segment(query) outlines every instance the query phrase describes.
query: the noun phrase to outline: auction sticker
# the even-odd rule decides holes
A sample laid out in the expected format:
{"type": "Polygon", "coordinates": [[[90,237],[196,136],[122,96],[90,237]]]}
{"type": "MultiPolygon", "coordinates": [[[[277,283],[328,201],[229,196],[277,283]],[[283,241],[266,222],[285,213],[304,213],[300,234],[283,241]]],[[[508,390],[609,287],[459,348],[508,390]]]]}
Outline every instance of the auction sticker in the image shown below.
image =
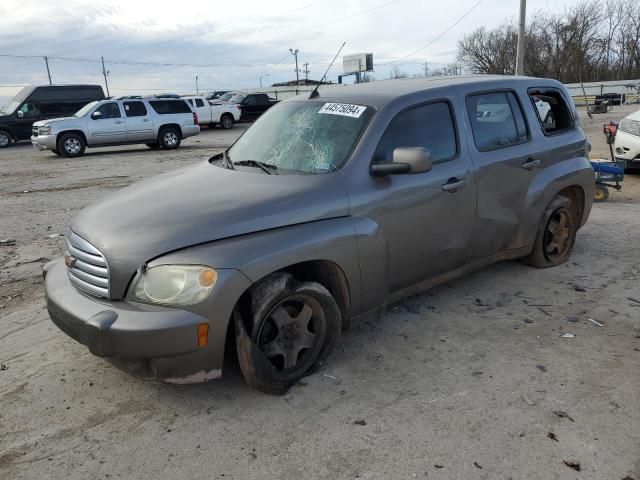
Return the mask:
{"type": "Polygon", "coordinates": [[[366,109],[366,106],[338,103],[325,103],[321,108],[318,113],[323,114],[329,114],[345,116],[355,118],[359,118],[366,109]]]}

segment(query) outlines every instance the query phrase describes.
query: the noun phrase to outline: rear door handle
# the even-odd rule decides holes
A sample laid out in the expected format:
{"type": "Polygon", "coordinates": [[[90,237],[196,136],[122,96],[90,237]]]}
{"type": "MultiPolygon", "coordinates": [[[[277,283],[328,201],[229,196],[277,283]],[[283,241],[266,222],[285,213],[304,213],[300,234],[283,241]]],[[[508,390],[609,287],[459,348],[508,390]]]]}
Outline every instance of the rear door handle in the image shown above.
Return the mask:
{"type": "Polygon", "coordinates": [[[143,122],[147,123],[145,122],[150,122],[150,119],[149,118],[145,118],[144,117],[143,122]]]}
{"type": "Polygon", "coordinates": [[[124,122],[120,120],[116,120],[115,122],[114,120],[114,124],[121,124],[124,122]]]}
{"type": "Polygon", "coordinates": [[[526,170],[531,170],[540,166],[541,162],[539,159],[528,158],[522,165],[522,168],[526,170]]]}
{"type": "Polygon", "coordinates": [[[442,185],[442,190],[450,193],[454,193],[460,188],[461,188],[466,185],[467,181],[466,178],[459,179],[455,178],[451,178],[448,182],[442,185]]]}

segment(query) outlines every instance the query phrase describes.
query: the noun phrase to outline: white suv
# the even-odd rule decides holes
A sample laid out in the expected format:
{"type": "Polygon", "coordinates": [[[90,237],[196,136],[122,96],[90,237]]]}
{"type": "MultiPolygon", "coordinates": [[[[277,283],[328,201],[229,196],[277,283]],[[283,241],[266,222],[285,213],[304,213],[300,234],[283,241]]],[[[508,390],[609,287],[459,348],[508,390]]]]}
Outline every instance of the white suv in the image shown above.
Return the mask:
{"type": "Polygon", "coordinates": [[[625,160],[627,168],[634,168],[640,166],[640,110],[629,115],[620,121],[616,134],[614,150],[616,159],[625,160]]]}
{"type": "Polygon", "coordinates": [[[144,143],[151,148],[175,149],[179,147],[181,139],[196,135],[200,132],[197,115],[183,99],[158,97],[142,98],[122,97],[118,99],[110,99],[93,102],[87,105],[70,117],[40,121],[33,124],[31,140],[33,145],[40,150],[50,150],[57,154],[67,157],[76,157],[82,155],[87,147],[94,147],[144,143]]]}

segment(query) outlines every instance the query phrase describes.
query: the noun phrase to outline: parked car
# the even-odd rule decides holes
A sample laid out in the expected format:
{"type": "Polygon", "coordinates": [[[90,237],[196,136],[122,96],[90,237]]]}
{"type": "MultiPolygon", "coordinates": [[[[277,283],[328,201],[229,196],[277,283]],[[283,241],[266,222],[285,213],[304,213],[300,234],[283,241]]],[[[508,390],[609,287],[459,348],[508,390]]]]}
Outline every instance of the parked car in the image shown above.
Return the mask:
{"type": "Polygon", "coordinates": [[[210,104],[204,96],[185,96],[183,97],[198,114],[198,120],[200,125],[207,125],[211,127],[219,125],[224,129],[228,129],[232,128],[235,122],[239,121],[240,117],[240,109],[238,105],[229,103],[216,105],[210,104]]]}
{"type": "Polygon", "coordinates": [[[326,91],[309,99],[296,97],[282,101],[255,122],[229,149],[204,162],[130,186],[85,209],[73,222],[67,236],[67,254],[44,267],[47,307],[54,324],[92,352],[140,375],[174,383],[200,382],[221,376],[227,337],[235,338],[241,369],[249,385],[269,393],[279,393],[326,359],[345,328],[382,310],[386,303],[501,260],[520,258],[534,267],[552,267],[568,261],[579,228],[588,220],[594,193],[594,175],[587,155],[587,142],[570,97],[562,83],[548,79],[488,76],[375,82],[326,91]],[[535,102],[548,102],[554,121],[542,124],[535,102]],[[512,111],[510,116],[482,116],[487,104],[491,111],[512,111]]]}
{"type": "Polygon", "coordinates": [[[106,98],[100,85],[45,85],[43,86],[27,86],[17,93],[11,101],[0,110],[0,148],[8,147],[10,143],[30,139],[33,123],[41,120],[67,116],[72,114],[88,103],[106,98]]]}
{"type": "Polygon", "coordinates": [[[228,103],[231,99],[232,98],[237,95],[241,93],[237,92],[231,91],[225,93],[216,99],[209,99],[210,104],[215,105],[223,104],[224,103],[228,103]]]}
{"type": "Polygon", "coordinates": [[[98,147],[131,144],[145,144],[151,148],[175,149],[179,147],[182,139],[198,134],[200,130],[197,115],[184,100],[164,97],[153,97],[140,99],[110,99],[90,103],[70,117],[34,122],[31,139],[33,146],[40,150],[50,150],[57,154],[67,157],[76,157],[82,155],[87,147],[98,147]]]}
{"type": "Polygon", "coordinates": [[[626,168],[635,168],[640,167],[640,110],[629,115],[620,121],[615,136],[615,142],[614,149],[616,160],[624,160],[626,164],[626,168]]]}
{"type": "Polygon", "coordinates": [[[211,101],[219,99],[222,96],[230,92],[227,90],[217,90],[219,91],[214,91],[210,92],[206,95],[205,96],[207,100],[211,101]]]}
{"type": "Polygon", "coordinates": [[[253,93],[251,94],[238,94],[232,97],[229,101],[230,102],[238,105],[241,111],[240,121],[253,121],[274,105],[280,101],[272,99],[266,94],[262,93],[253,93]]]}

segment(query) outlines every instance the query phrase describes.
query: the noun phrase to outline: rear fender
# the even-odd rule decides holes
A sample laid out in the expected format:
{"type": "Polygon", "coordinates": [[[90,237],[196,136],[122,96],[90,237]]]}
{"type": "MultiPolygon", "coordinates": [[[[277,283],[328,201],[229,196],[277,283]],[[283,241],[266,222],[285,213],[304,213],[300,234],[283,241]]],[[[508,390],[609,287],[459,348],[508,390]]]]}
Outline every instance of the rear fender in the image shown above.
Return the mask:
{"type": "Polygon", "coordinates": [[[570,187],[577,186],[581,188],[584,194],[582,215],[579,220],[581,227],[587,221],[592,205],[595,186],[594,173],[588,160],[584,157],[575,157],[549,166],[540,171],[530,184],[523,211],[523,217],[521,221],[512,247],[516,248],[533,245],[542,215],[554,196],[564,189],[570,187]]]}

